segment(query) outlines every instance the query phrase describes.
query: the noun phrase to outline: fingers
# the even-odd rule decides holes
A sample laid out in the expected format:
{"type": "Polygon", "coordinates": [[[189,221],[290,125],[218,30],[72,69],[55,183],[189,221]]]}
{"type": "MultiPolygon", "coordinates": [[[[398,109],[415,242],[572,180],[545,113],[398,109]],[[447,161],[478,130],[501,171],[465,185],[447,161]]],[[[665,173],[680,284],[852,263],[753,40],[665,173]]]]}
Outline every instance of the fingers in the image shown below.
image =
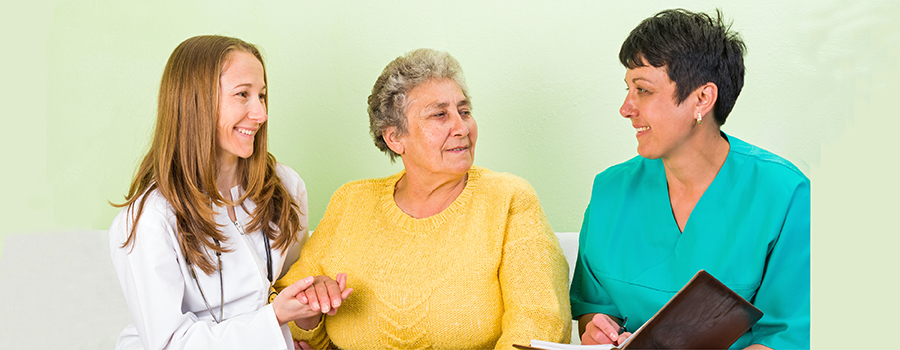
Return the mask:
{"type": "Polygon", "coordinates": [[[305,350],[307,349],[311,350],[313,349],[309,344],[304,341],[296,341],[295,339],[294,344],[294,348],[297,349],[301,349],[305,350]]]}
{"type": "Polygon", "coordinates": [[[316,294],[320,309],[323,313],[327,313],[332,308],[331,299],[329,295],[329,290],[333,288],[329,285],[333,285],[336,290],[338,284],[332,279],[326,276],[317,276],[317,281],[314,286],[314,290],[316,294]]]}
{"type": "Polygon", "coordinates": [[[312,283],[313,279],[312,276],[295,282],[287,287],[273,299],[273,311],[280,326],[296,318],[301,306],[296,302],[298,294],[304,294],[303,290],[308,288],[312,283]]]}
{"type": "Polygon", "coordinates": [[[312,276],[299,280],[290,285],[283,290],[282,290],[281,294],[283,294],[291,296],[295,296],[301,292],[309,287],[313,282],[314,280],[312,276]]]}
{"type": "Polygon", "coordinates": [[[604,314],[598,314],[594,316],[592,321],[597,327],[600,331],[612,341],[616,341],[618,338],[618,331],[619,327],[608,315],[604,314]]]}
{"type": "Polygon", "coordinates": [[[332,299],[332,309],[325,313],[332,316],[336,314],[337,308],[341,305],[343,301],[347,299],[352,291],[352,289],[346,288],[347,280],[347,273],[338,273],[335,278],[337,285],[337,290],[333,289],[329,289],[329,295],[332,299]],[[338,294],[331,294],[336,293],[338,294]]]}
{"type": "MultiPolygon", "coordinates": [[[[338,308],[341,304],[343,300],[342,297],[342,292],[346,283],[347,275],[344,273],[340,273],[335,277],[343,280],[343,286],[341,286],[341,283],[333,280],[326,283],[327,290],[332,309],[333,308],[338,308]]],[[[322,310],[326,312],[328,310],[322,310]]]]}
{"type": "Polygon", "coordinates": [[[612,344],[613,344],[613,341],[593,324],[593,322],[589,322],[586,326],[585,332],[582,334],[581,341],[582,345],[612,344]]]}
{"type": "Polygon", "coordinates": [[[314,276],[315,281],[304,293],[309,302],[310,307],[314,310],[319,311],[323,313],[327,313],[338,306],[342,300],[340,299],[341,291],[338,286],[338,282],[327,276],[314,276]],[[335,299],[339,300],[335,306],[335,299]]]}
{"type": "MultiPolygon", "coordinates": [[[[341,302],[347,299],[354,289],[350,288],[347,288],[347,273],[339,273],[336,277],[338,284],[340,290],[341,290],[340,294],[340,298],[341,302]]],[[[340,304],[338,302],[338,307],[340,304]]]]}
{"type": "Polygon", "coordinates": [[[316,289],[315,284],[301,293],[305,298],[308,302],[307,303],[312,310],[316,311],[320,310],[320,306],[316,289]]]}
{"type": "Polygon", "coordinates": [[[589,324],[586,328],[585,332],[582,334],[581,339],[581,344],[584,345],[595,345],[599,344],[594,338],[592,334],[595,330],[589,324]]]}
{"type": "MultiPolygon", "coordinates": [[[[586,330],[585,335],[598,344],[615,344],[618,338],[618,330],[619,326],[608,316],[604,314],[596,314],[589,323],[586,330]]],[[[584,340],[585,336],[582,337],[584,340]]]]}
{"type": "MultiPolygon", "coordinates": [[[[353,291],[353,289],[351,288],[347,288],[342,291],[340,295],[340,299],[345,301],[350,295],[353,291]]],[[[335,315],[337,311],[337,308],[333,308],[325,314],[331,315],[335,315]]]]}
{"type": "Polygon", "coordinates": [[[327,276],[321,276],[309,277],[292,285],[291,287],[302,288],[300,292],[294,292],[294,289],[288,290],[286,287],[285,291],[291,292],[296,294],[296,298],[302,303],[308,305],[311,310],[331,315],[334,315],[336,310],[349,296],[353,290],[352,288],[347,288],[347,273],[338,273],[334,279],[327,276]]]}
{"type": "Polygon", "coordinates": [[[618,339],[616,343],[616,345],[621,345],[625,342],[631,337],[632,333],[630,332],[623,332],[622,334],[618,335],[618,339]]]}
{"type": "Polygon", "coordinates": [[[345,273],[338,273],[336,276],[336,280],[338,284],[340,290],[344,290],[346,287],[347,278],[347,274],[345,273]]]}
{"type": "Polygon", "coordinates": [[[586,326],[585,331],[582,335],[581,339],[581,343],[584,345],[610,344],[612,341],[605,341],[598,340],[598,336],[601,332],[597,328],[591,321],[586,326]]]}

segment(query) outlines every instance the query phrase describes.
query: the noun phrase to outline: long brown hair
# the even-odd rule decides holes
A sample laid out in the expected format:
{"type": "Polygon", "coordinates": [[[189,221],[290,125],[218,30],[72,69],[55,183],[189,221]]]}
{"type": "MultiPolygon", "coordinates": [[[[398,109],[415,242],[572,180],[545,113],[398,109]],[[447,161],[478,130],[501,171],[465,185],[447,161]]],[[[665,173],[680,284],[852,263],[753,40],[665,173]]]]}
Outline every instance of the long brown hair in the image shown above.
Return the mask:
{"type": "Polygon", "coordinates": [[[266,83],[265,65],[259,50],[253,45],[236,38],[220,36],[196,36],[183,41],[170,56],[163,72],[158,99],[157,123],[150,149],[143,159],[123,203],[113,206],[134,208],[133,204],[138,203],[132,227],[123,248],[134,243],[136,228],[149,193],[156,189],[175,210],[178,233],[186,258],[208,275],[213,273],[217,267],[208,252],[227,252],[214,241],[226,241],[214,219],[213,205],[240,205],[246,198],[257,204],[247,231],[253,232],[263,228],[268,238],[273,240],[273,248],[284,250],[293,242],[298,240],[297,233],[301,230],[298,205],[287,191],[275,171],[276,160],[267,150],[267,123],[262,124],[255,136],[253,154],[248,158],[238,160],[238,180],[246,192],[234,202],[221,197],[216,185],[217,169],[217,125],[220,76],[229,53],[237,49],[253,54],[263,66],[263,78],[266,83]]]}

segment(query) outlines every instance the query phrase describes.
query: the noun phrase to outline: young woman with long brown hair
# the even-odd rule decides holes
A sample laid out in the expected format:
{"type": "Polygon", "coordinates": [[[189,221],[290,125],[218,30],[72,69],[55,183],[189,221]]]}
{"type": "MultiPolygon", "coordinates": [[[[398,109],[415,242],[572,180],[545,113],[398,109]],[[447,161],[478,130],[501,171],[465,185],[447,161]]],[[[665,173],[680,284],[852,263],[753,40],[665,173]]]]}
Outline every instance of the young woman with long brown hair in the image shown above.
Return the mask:
{"type": "Polygon", "coordinates": [[[312,277],[300,281],[276,296],[271,285],[296,260],[307,237],[307,196],[304,182],[294,170],[277,162],[267,150],[267,89],[264,63],[258,48],[239,39],[220,36],[198,36],[183,41],[171,55],[164,70],[159,93],[157,122],[152,143],[132,182],[122,209],[110,227],[111,255],[134,322],[122,332],[117,349],[245,348],[293,349],[287,322],[323,311],[311,309],[304,295],[299,300],[296,295],[314,282],[312,277]]]}

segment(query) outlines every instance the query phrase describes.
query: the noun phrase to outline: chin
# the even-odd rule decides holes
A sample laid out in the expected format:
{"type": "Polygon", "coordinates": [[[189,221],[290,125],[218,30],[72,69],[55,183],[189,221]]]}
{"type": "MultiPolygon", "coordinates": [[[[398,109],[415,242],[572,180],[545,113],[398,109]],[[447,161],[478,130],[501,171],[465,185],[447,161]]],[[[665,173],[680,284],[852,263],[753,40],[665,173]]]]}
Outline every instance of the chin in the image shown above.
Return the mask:
{"type": "Polygon", "coordinates": [[[454,167],[451,171],[456,174],[460,175],[464,175],[471,169],[472,165],[472,163],[467,164],[469,165],[461,165],[458,167],[454,167]]]}
{"type": "Polygon", "coordinates": [[[657,159],[662,158],[660,154],[656,153],[646,150],[643,149],[639,146],[637,149],[638,154],[642,157],[648,159],[657,159]]]}

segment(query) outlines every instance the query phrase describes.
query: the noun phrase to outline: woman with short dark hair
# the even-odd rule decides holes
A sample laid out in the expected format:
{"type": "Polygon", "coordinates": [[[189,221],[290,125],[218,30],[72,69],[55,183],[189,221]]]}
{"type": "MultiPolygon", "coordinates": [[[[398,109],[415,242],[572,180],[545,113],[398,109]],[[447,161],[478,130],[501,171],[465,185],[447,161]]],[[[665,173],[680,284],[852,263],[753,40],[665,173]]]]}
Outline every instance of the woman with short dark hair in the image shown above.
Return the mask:
{"type": "Polygon", "coordinates": [[[623,318],[628,317],[627,331],[634,331],[656,313],[699,269],[706,270],[765,313],[762,319],[734,343],[733,347],[809,348],[810,313],[810,183],[806,176],[787,160],[720,131],[743,86],[745,44],[723,21],[721,13],[716,17],[679,9],[663,11],[639,24],[623,43],[618,57],[626,68],[625,81],[628,91],[620,112],[635,127],[639,156],[609,168],[595,178],[591,201],[586,211],[580,237],[579,252],[570,293],[574,318],[578,318],[583,343],[622,343],[631,333],[617,334],[623,318]]]}

